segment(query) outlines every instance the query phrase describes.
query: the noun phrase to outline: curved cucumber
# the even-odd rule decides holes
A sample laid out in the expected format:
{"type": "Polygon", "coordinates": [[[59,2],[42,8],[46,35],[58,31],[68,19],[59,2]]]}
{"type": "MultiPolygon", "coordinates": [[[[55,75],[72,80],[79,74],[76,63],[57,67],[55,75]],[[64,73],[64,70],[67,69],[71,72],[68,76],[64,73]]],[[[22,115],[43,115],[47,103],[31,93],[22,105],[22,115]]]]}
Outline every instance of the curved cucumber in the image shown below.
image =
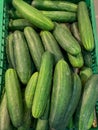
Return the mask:
{"type": "Polygon", "coordinates": [[[34,95],[35,93],[36,87],[38,76],[38,72],[36,72],[31,76],[30,80],[29,80],[25,90],[25,103],[28,109],[31,109],[33,102],[34,95]]]}
{"type": "Polygon", "coordinates": [[[81,48],[78,42],[77,41],[71,34],[68,30],[69,29],[67,29],[61,25],[56,23],[55,28],[53,32],[53,34],[56,39],[61,47],[67,52],[73,55],[76,55],[80,53],[81,52],[81,48]]]}
{"type": "Polygon", "coordinates": [[[21,91],[19,82],[17,74],[15,70],[13,69],[8,69],[5,74],[5,85],[6,93],[8,108],[9,114],[12,122],[15,127],[20,127],[18,126],[22,125],[23,121],[23,105],[21,91]]]}
{"type": "Polygon", "coordinates": [[[15,31],[14,34],[14,52],[15,64],[17,72],[21,82],[24,84],[27,84],[28,80],[29,81],[32,71],[31,65],[31,61],[29,52],[27,44],[23,34],[21,31],[15,31]]]}
{"type": "Polygon", "coordinates": [[[12,2],[14,7],[16,8],[23,17],[29,21],[34,25],[39,28],[45,30],[52,30],[54,27],[54,23],[48,18],[43,15],[40,11],[28,4],[22,0],[13,0],[13,2],[12,2]]]}
{"type": "Polygon", "coordinates": [[[41,36],[42,42],[44,46],[45,50],[50,51],[53,55],[54,53],[55,59],[56,62],[62,58],[63,58],[63,55],[57,42],[51,32],[47,31],[41,31],[40,36],[41,36]]]}
{"type": "Polygon", "coordinates": [[[71,72],[69,67],[67,63],[67,62],[62,59],[63,60],[61,60],[57,63],[54,71],[53,86],[52,92],[51,103],[50,113],[49,120],[50,127],[55,129],[59,130],[62,128],[59,128],[61,125],[64,118],[65,113],[68,107],[70,99],[71,99],[72,91],[72,85],[71,72]]]}
{"type": "Polygon", "coordinates": [[[46,104],[47,104],[47,100],[48,100],[51,89],[52,78],[53,68],[54,62],[54,58],[52,54],[50,52],[46,51],[43,55],[42,58],[41,65],[39,73],[38,80],[35,93],[32,107],[32,115],[36,118],[38,118],[42,116],[45,110],[46,104]]]}
{"type": "Polygon", "coordinates": [[[44,48],[43,47],[39,36],[36,31],[32,28],[30,27],[26,27],[24,30],[24,32],[27,42],[31,55],[35,65],[38,71],[40,68],[42,56],[44,52],[44,48]]]}

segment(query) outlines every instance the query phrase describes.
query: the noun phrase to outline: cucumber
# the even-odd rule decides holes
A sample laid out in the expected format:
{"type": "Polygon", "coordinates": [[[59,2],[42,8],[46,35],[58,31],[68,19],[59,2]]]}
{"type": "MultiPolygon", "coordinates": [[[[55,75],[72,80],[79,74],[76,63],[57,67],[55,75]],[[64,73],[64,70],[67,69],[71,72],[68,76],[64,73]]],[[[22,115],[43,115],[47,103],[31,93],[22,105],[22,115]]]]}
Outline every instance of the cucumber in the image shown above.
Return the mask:
{"type": "Polygon", "coordinates": [[[12,30],[22,30],[26,27],[29,26],[34,27],[34,25],[29,22],[27,21],[29,20],[23,19],[16,19],[14,20],[10,19],[9,24],[9,29],[12,30]]]}
{"type": "Polygon", "coordinates": [[[14,55],[13,45],[14,47],[13,42],[13,37],[14,39],[13,34],[14,33],[12,33],[8,35],[6,39],[6,50],[7,58],[9,65],[9,67],[14,68],[15,68],[15,64],[14,55]]]}
{"type": "Polygon", "coordinates": [[[73,90],[69,105],[66,112],[63,120],[63,124],[61,125],[60,126],[61,129],[63,129],[67,127],[69,122],[71,119],[78,105],[78,104],[81,94],[82,90],[81,92],[82,88],[82,86],[80,78],[78,75],[79,74],[74,73],[73,76],[73,90]]]}
{"type": "Polygon", "coordinates": [[[48,130],[49,129],[48,120],[44,120],[38,119],[36,127],[36,130],[48,130]]]}
{"type": "Polygon", "coordinates": [[[32,108],[33,100],[36,87],[38,76],[38,72],[36,72],[31,76],[30,80],[29,80],[25,90],[25,103],[27,108],[30,109],[32,108]]]}
{"type": "Polygon", "coordinates": [[[77,12],[77,7],[79,7],[75,4],[70,2],[62,1],[47,1],[49,0],[42,1],[38,0],[34,0],[32,3],[32,7],[33,6],[41,10],[52,10],[63,11],[76,12],[77,12]]]}
{"type": "Polygon", "coordinates": [[[64,11],[41,11],[45,16],[49,18],[53,21],[58,22],[70,22],[68,23],[72,22],[75,22],[77,17],[76,18],[76,13],[64,11]]]}
{"type": "Polygon", "coordinates": [[[79,23],[75,22],[71,24],[71,31],[73,35],[78,41],[80,43],[81,43],[80,32],[79,34],[78,24],[79,23]]]}
{"type": "Polygon", "coordinates": [[[11,19],[16,19],[21,18],[19,14],[19,16],[17,15],[15,10],[11,9],[8,11],[9,17],[11,19]]]}
{"type": "Polygon", "coordinates": [[[31,65],[31,61],[29,52],[28,47],[26,41],[22,32],[17,30],[17,31],[14,32],[14,52],[15,64],[18,75],[20,80],[23,84],[27,84],[27,83],[29,80],[31,76],[32,70],[31,65]]]}
{"type": "Polygon", "coordinates": [[[49,121],[50,127],[58,130],[60,130],[62,129],[58,127],[61,127],[62,122],[64,118],[64,116],[68,107],[70,99],[71,99],[72,91],[72,81],[71,72],[69,67],[67,63],[67,62],[62,59],[60,60],[59,60],[55,67],[53,81],[53,86],[51,100],[51,106],[50,110],[49,121]]]}
{"type": "Polygon", "coordinates": [[[67,53],[68,57],[69,60],[72,66],[76,68],[80,68],[84,65],[84,61],[83,58],[82,53],[77,54],[76,56],[70,55],[72,54],[67,53]]]}
{"type": "Polygon", "coordinates": [[[89,130],[92,126],[94,118],[94,110],[91,114],[88,124],[87,130],[88,129],[89,130]]]}
{"type": "Polygon", "coordinates": [[[94,109],[93,118],[93,123],[92,124],[93,128],[97,128],[98,125],[97,120],[97,116],[96,109],[94,109]]]}
{"type": "Polygon", "coordinates": [[[66,28],[61,25],[56,23],[55,28],[53,32],[53,34],[56,39],[61,47],[67,52],[73,55],[76,55],[80,53],[81,51],[80,45],[79,44],[76,40],[71,34],[72,33],[68,33],[68,29],[64,29],[66,28]]]}
{"type": "Polygon", "coordinates": [[[42,56],[44,52],[44,49],[39,36],[36,31],[32,28],[30,27],[26,27],[24,30],[24,32],[27,42],[31,55],[35,65],[38,71],[39,71],[41,63],[42,56]]]}
{"type": "Polygon", "coordinates": [[[45,51],[42,57],[41,65],[39,73],[38,80],[35,93],[32,107],[32,114],[34,118],[38,118],[42,116],[45,110],[45,109],[47,102],[48,99],[50,94],[52,82],[53,64],[54,66],[54,58],[52,54],[50,52],[46,51],[46,53],[45,51]]]}
{"type": "Polygon", "coordinates": [[[94,48],[94,41],[93,32],[90,19],[88,12],[87,6],[85,2],[84,1],[80,1],[82,2],[79,2],[78,7],[78,24],[80,35],[82,41],[83,47],[84,45],[85,50],[90,51],[92,51],[94,48]]]}
{"type": "Polygon", "coordinates": [[[32,24],[41,29],[46,30],[53,30],[54,26],[54,24],[50,19],[46,17],[38,10],[25,2],[21,0],[22,1],[18,0],[13,0],[12,3],[13,5],[16,9],[23,17],[24,18],[31,22],[32,24]]]}
{"type": "Polygon", "coordinates": [[[81,80],[83,88],[85,84],[88,79],[93,73],[92,69],[87,67],[83,67],[80,71],[80,73],[79,73],[81,80]]]}
{"type": "Polygon", "coordinates": [[[83,93],[80,107],[79,108],[79,113],[77,121],[78,126],[78,130],[87,130],[88,126],[87,124],[88,124],[91,114],[94,110],[96,102],[98,98],[98,93],[97,95],[98,91],[98,85],[97,87],[98,83],[98,74],[93,74],[87,81],[85,84],[83,93]]]}
{"type": "Polygon", "coordinates": [[[45,110],[43,114],[40,118],[42,120],[48,120],[50,111],[50,100],[49,98],[45,109],[45,110]]]}
{"type": "Polygon", "coordinates": [[[31,116],[32,118],[31,113],[30,109],[29,109],[25,106],[24,110],[25,108],[24,112],[23,123],[24,124],[17,128],[19,129],[16,130],[29,130],[30,129],[31,121],[31,116]]]}
{"type": "Polygon", "coordinates": [[[5,86],[7,101],[8,109],[9,113],[12,123],[15,127],[20,127],[18,126],[22,125],[23,121],[23,105],[21,91],[19,82],[17,74],[15,70],[10,68],[10,69],[7,70],[5,74],[5,86]]]}
{"type": "Polygon", "coordinates": [[[67,128],[71,130],[73,130],[74,126],[73,122],[73,118],[71,118],[68,124],[67,128]]]}
{"type": "Polygon", "coordinates": [[[0,105],[0,130],[12,130],[12,128],[10,118],[8,111],[7,104],[6,93],[4,92],[0,105]]]}
{"type": "Polygon", "coordinates": [[[50,51],[53,55],[54,53],[55,59],[56,62],[64,57],[63,56],[63,55],[57,42],[51,32],[47,31],[41,31],[40,35],[42,40],[42,42],[44,46],[45,50],[50,51]]]}

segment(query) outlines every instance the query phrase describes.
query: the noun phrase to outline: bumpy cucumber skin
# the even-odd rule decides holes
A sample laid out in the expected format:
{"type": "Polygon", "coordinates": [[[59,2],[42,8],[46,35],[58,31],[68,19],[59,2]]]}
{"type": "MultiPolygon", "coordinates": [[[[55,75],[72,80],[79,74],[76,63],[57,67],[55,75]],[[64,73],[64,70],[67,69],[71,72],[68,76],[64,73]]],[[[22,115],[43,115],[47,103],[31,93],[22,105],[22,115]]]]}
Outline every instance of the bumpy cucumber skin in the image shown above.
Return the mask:
{"type": "Polygon", "coordinates": [[[88,12],[88,10],[85,2],[84,1],[80,1],[82,2],[79,2],[78,7],[78,24],[80,35],[82,41],[83,47],[84,45],[85,50],[90,51],[92,51],[94,48],[94,39],[93,32],[90,19],[88,12]]]}
{"type": "Polygon", "coordinates": [[[16,8],[23,17],[29,21],[34,25],[39,28],[45,30],[53,30],[54,26],[54,24],[50,19],[46,17],[38,10],[25,2],[21,0],[22,1],[18,0],[13,0],[12,2],[14,7],[16,8]]]}
{"type": "Polygon", "coordinates": [[[15,31],[14,34],[14,53],[15,63],[15,67],[17,71],[20,81],[24,84],[27,84],[28,80],[29,81],[32,71],[31,64],[31,60],[28,47],[24,36],[22,32],[20,31],[15,31]]]}
{"type": "Polygon", "coordinates": [[[45,50],[50,51],[53,55],[54,53],[55,59],[56,62],[63,58],[63,55],[57,42],[51,32],[47,31],[41,31],[40,36],[41,36],[42,42],[44,46],[45,50]]]}
{"type": "Polygon", "coordinates": [[[39,9],[46,10],[51,10],[64,11],[73,12],[77,12],[77,8],[78,6],[76,4],[68,2],[62,1],[47,1],[49,0],[43,1],[35,0],[32,2],[32,6],[33,6],[39,9]]]}
{"type": "Polygon", "coordinates": [[[41,63],[42,56],[44,52],[44,50],[43,46],[41,42],[41,40],[39,36],[36,31],[32,28],[30,27],[26,27],[24,30],[24,32],[27,42],[31,55],[35,65],[38,71],[39,71],[41,63]]]}
{"type": "Polygon", "coordinates": [[[76,55],[80,53],[81,52],[81,48],[78,42],[77,41],[65,27],[63,29],[63,26],[59,24],[56,23],[55,26],[55,30],[54,28],[53,34],[56,39],[61,47],[67,52],[73,55],[76,55]]]}
{"type": "Polygon", "coordinates": [[[31,76],[30,80],[29,80],[25,90],[25,103],[27,108],[30,109],[31,109],[33,102],[34,95],[35,93],[36,87],[38,76],[38,72],[36,72],[31,76]]]}
{"type": "Polygon", "coordinates": [[[50,110],[49,121],[50,127],[55,129],[59,130],[58,128],[60,127],[64,118],[65,113],[69,104],[70,98],[71,100],[72,90],[72,84],[71,80],[72,82],[71,72],[69,67],[67,63],[67,62],[62,59],[56,64],[56,66],[54,71],[53,84],[52,94],[51,101],[51,106],[50,110]]]}
{"type": "Polygon", "coordinates": [[[2,98],[2,100],[0,104],[0,130],[12,130],[12,128],[9,114],[7,106],[7,103],[6,92],[5,92],[2,98]]]}
{"type": "Polygon", "coordinates": [[[46,106],[47,100],[48,100],[51,89],[52,77],[53,68],[54,62],[54,56],[49,52],[47,51],[43,54],[42,59],[41,65],[39,73],[38,80],[35,93],[32,107],[32,113],[33,117],[38,118],[42,116],[46,106]]]}
{"type": "Polygon", "coordinates": [[[5,86],[6,92],[7,102],[9,114],[12,122],[15,127],[19,127],[23,122],[23,107],[22,98],[20,86],[17,74],[15,70],[13,69],[8,69],[5,74],[5,86]]]}

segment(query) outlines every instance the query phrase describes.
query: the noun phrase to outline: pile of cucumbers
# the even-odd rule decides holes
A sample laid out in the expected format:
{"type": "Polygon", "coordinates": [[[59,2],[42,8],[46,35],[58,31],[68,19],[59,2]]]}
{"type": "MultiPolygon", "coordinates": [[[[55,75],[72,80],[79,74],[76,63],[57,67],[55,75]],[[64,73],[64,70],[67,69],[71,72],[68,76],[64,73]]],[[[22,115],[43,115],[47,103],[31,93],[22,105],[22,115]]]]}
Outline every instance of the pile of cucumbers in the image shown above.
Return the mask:
{"type": "Polygon", "coordinates": [[[76,128],[76,130],[87,130],[93,127],[97,127],[97,123],[95,106],[98,99],[98,74],[93,74],[92,68],[94,63],[92,53],[95,47],[92,27],[90,19],[88,7],[84,1],[82,1],[76,4],[69,2],[57,0],[35,0],[31,1],[16,0],[12,0],[12,9],[8,11],[9,17],[8,31],[9,31],[8,35],[6,38],[6,53],[8,65],[5,75],[5,83],[4,90],[2,94],[0,105],[0,130],[60,130],[64,130],[76,128]]]}

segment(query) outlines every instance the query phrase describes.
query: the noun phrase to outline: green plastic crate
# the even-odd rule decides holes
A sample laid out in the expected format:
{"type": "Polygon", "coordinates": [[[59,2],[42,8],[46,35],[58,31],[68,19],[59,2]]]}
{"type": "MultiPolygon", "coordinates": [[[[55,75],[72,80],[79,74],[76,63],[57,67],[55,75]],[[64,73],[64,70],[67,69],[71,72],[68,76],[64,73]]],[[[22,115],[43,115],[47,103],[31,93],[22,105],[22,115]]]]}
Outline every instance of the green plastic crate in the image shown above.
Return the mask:
{"type": "MultiPolygon", "coordinates": [[[[4,86],[4,75],[7,68],[6,52],[5,51],[5,37],[7,36],[8,32],[8,15],[7,13],[8,7],[10,4],[12,0],[0,0],[0,95],[1,97],[1,93],[4,86]]],[[[95,13],[94,0],[85,0],[87,4],[88,8],[89,6],[91,20],[93,29],[94,36],[95,42],[95,48],[93,52],[91,52],[93,61],[92,64],[93,73],[98,73],[98,37],[96,23],[95,17],[95,13]]],[[[75,2],[73,3],[77,3],[82,0],[66,0],[68,1],[75,2]]],[[[96,104],[96,111],[98,115],[98,101],[96,104]]],[[[98,126],[97,128],[92,128],[89,130],[98,130],[98,126]]],[[[76,130],[74,127],[73,130],[76,130]]]]}

